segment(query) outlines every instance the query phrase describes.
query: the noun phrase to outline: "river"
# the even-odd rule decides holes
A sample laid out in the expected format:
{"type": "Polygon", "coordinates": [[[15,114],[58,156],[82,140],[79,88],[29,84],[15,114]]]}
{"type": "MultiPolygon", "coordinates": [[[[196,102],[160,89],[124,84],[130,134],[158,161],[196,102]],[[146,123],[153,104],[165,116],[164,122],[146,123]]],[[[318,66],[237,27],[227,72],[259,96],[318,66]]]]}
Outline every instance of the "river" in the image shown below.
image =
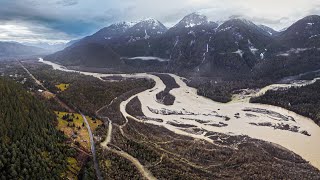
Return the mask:
{"type": "MultiPolygon", "coordinates": [[[[154,75],[143,73],[138,74],[117,74],[117,76],[153,79],[156,83],[155,87],[132,97],[120,104],[120,109],[124,116],[130,116],[125,109],[128,102],[137,95],[141,102],[143,114],[151,119],[162,119],[164,122],[154,121],[145,121],[149,123],[162,126],[176,133],[212,141],[207,134],[209,132],[217,132],[231,135],[246,135],[250,137],[278,144],[290,150],[299,155],[316,167],[320,170],[320,145],[319,141],[320,135],[320,127],[310,119],[299,115],[295,113],[282,108],[269,105],[256,104],[252,104],[246,101],[237,101],[225,104],[216,102],[198,95],[196,89],[187,86],[179,76],[170,74],[181,87],[170,91],[170,93],[176,97],[175,103],[171,106],[166,106],[156,101],[156,94],[164,90],[165,86],[161,79],[154,75]],[[287,130],[275,129],[278,125],[295,128],[297,132],[287,130]],[[275,127],[263,126],[256,126],[260,123],[268,124],[275,127]],[[310,136],[302,133],[303,131],[307,132],[310,136]],[[202,131],[193,131],[198,128],[202,131]],[[181,125],[179,128],[176,124],[181,125]]],[[[101,79],[102,77],[115,76],[112,74],[103,74],[99,73],[83,72],[71,70],[57,64],[40,59],[40,62],[50,65],[55,69],[70,72],[77,72],[86,75],[90,75],[101,79]]],[[[262,94],[268,89],[275,89],[279,88],[304,85],[300,83],[298,84],[274,84],[260,90],[256,95],[262,94]]],[[[306,81],[305,84],[309,84],[316,81],[316,79],[312,81],[306,81]]]]}

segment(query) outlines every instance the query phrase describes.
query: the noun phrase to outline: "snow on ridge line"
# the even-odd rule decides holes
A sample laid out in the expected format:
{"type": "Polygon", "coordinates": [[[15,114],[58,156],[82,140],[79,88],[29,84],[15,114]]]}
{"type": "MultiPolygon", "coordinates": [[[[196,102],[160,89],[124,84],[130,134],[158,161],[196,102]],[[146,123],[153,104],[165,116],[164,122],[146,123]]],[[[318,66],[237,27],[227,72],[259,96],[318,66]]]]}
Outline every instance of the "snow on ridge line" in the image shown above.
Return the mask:
{"type": "Polygon", "coordinates": [[[145,60],[146,61],[151,60],[155,60],[163,62],[168,61],[169,61],[169,59],[165,59],[157,57],[149,56],[142,56],[138,57],[133,57],[127,58],[125,57],[121,59],[137,60],[145,60]]]}
{"type": "Polygon", "coordinates": [[[133,21],[121,21],[123,22],[118,22],[112,25],[121,26],[119,25],[124,25],[128,27],[129,28],[130,28],[137,24],[139,22],[133,21]]]}
{"type": "Polygon", "coordinates": [[[156,20],[158,19],[153,18],[149,17],[151,18],[146,18],[141,20],[137,22],[137,24],[145,22],[146,23],[150,23],[154,25],[155,26],[160,26],[160,21],[156,20]]]}

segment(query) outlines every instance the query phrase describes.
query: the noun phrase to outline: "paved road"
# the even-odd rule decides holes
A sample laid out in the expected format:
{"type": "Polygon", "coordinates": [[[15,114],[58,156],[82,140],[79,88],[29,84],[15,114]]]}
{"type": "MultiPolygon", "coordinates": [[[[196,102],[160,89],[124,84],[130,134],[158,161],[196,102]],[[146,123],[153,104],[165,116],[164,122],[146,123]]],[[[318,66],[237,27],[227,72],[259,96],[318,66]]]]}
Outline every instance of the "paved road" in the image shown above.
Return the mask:
{"type": "Polygon", "coordinates": [[[36,83],[37,84],[42,87],[45,91],[50,91],[45,87],[44,86],[38,79],[36,79],[32,73],[19,61],[17,59],[17,61],[20,65],[28,74],[36,83]]]}
{"type": "Polygon", "coordinates": [[[96,154],[95,145],[92,132],[89,124],[86,117],[80,112],[80,113],[84,120],[90,137],[91,151],[93,156],[94,166],[98,180],[103,180],[102,175],[100,171],[98,162],[96,154]]]}
{"type": "Polygon", "coordinates": [[[21,62],[17,60],[17,61],[20,65],[27,73],[36,83],[37,84],[43,88],[43,90],[44,90],[51,93],[52,94],[53,94],[53,98],[63,107],[67,110],[72,113],[75,112],[75,111],[59,99],[56,95],[56,94],[53,93],[48,90],[39,80],[35,78],[35,77],[21,62]]]}
{"type": "MultiPolygon", "coordinates": [[[[96,154],[95,146],[92,132],[89,124],[85,116],[80,112],[80,113],[84,120],[86,124],[90,138],[91,150],[93,158],[95,171],[96,171],[96,175],[98,179],[99,180],[103,180],[102,175],[100,171],[97,159],[96,154]]],[[[19,61],[18,61],[22,68],[28,73],[31,78],[35,80],[35,82],[45,90],[49,92],[51,92],[37,79],[36,79],[34,75],[19,61]]],[[[64,107],[70,111],[68,112],[74,112],[74,110],[73,110],[64,103],[54,94],[54,99],[64,107]]]]}

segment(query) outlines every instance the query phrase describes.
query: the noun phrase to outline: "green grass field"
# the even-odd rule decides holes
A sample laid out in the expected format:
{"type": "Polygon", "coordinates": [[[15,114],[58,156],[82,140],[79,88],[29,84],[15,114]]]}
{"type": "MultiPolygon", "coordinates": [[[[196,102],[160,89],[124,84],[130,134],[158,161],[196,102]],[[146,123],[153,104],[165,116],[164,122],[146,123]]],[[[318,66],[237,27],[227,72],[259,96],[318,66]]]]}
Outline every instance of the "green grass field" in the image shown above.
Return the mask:
{"type": "MultiPolygon", "coordinates": [[[[69,138],[73,138],[71,137],[76,134],[76,138],[74,138],[74,142],[78,142],[80,145],[82,147],[89,152],[90,152],[90,139],[88,131],[83,119],[81,115],[76,113],[59,112],[55,112],[57,116],[58,120],[58,124],[57,128],[62,131],[63,131],[65,135],[69,138]],[[72,122],[69,122],[63,119],[63,116],[67,114],[69,114],[69,117],[72,118],[72,122]]],[[[93,120],[90,117],[86,116],[87,119],[90,125],[92,132],[94,132],[97,127],[102,124],[102,120],[93,120]]]]}

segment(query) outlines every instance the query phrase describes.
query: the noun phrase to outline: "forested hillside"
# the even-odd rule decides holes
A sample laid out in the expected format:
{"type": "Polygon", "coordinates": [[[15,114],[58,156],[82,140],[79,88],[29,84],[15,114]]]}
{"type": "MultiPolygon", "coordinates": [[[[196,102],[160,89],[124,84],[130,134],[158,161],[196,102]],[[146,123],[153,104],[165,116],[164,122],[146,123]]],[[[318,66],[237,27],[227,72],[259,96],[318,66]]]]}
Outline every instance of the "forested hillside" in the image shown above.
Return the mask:
{"type": "Polygon", "coordinates": [[[193,78],[192,80],[186,81],[188,85],[197,89],[197,94],[211,99],[214,101],[225,103],[229,102],[232,100],[232,96],[235,92],[236,91],[243,89],[249,88],[250,89],[255,89],[264,87],[271,83],[271,81],[263,80],[242,80],[222,81],[218,81],[220,82],[208,80],[204,78],[203,79],[199,78],[193,78]]]}
{"type": "Polygon", "coordinates": [[[281,91],[269,91],[265,93],[265,95],[256,98],[252,98],[250,101],[254,103],[258,103],[269,104],[282,107],[288,109],[297,113],[304,116],[311,118],[320,126],[320,101],[319,103],[320,95],[320,81],[317,81],[316,83],[306,86],[299,88],[291,88],[287,90],[281,91]]]}
{"type": "Polygon", "coordinates": [[[64,144],[65,140],[64,135],[55,128],[56,119],[54,114],[41,102],[26,91],[18,84],[0,77],[0,162],[0,179],[58,179],[64,176],[64,172],[67,168],[66,158],[73,155],[73,151],[64,144]]]}

